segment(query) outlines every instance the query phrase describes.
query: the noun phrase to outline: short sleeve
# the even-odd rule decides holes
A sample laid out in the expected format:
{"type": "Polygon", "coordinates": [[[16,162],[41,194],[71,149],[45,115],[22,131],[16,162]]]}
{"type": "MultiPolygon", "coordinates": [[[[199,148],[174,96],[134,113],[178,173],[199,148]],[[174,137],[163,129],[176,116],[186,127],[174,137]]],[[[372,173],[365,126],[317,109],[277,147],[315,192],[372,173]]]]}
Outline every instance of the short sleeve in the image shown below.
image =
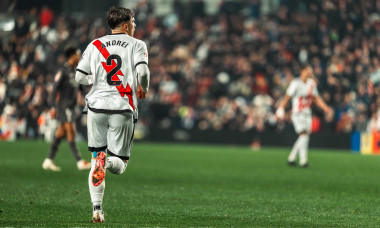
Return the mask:
{"type": "Polygon", "coordinates": [[[140,64],[148,64],[148,53],[147,48],[145,42],[141,41],[136,43],[136,48],[134,57],[134,61],[135,67],[140,64]]]}
{"type": "Polygon", "coordinates": [[[83,53],[79,62],[76,70],[84,74],[89,75],[91,72],[90,59],[92,47],[90,42],[90,46],[89,44],[86,49],[83,53]]]}
{"type": "Polygon", "coordinates": [[[313,92],[312,93],[313,97],[318,97],[319,95],[317,83],[316,84],[314,80],[313,83],[313,92]]]}
{"type": "Polygon", "coordinates": [[[313,87],[312,95],[315,97],[319,96],[319,94],[316,83],[314,83],[314,89],[313,87]]]}
{"type": "Polygon", "coordinates": [[[296,81],[293,80],[290,84],[286,92],[287,95],[291,97],[295,96],[296,90],[296,85],[297,87],[296,81]]]}

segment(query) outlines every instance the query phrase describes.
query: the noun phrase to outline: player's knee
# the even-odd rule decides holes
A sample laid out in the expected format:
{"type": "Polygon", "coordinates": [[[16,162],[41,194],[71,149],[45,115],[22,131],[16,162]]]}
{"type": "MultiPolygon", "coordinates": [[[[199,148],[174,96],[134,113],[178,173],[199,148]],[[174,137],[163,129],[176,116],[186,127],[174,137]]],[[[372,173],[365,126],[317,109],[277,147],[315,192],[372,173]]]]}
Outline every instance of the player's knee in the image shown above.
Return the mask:
{"type": "Polygon", "coordinates": [[[75,132],[74,131],[71,131],[67,132],[67,140],[70,142],[74,142],[75,140],[75,132]]]}
{"type": "Polygon", "coordinates": [[[74,127],[72,123],[66,123],[65,127],[66,135],[67,135],[67,139],[69,142],[73,142],[75,139],[75,131],[74,127]]]}
{"type": "Polygon", "coordinates": [[[55,133],[55,137],[58,138],[63,138],[65,136],[65,132],[63,127],[61,124],[57,129],[55,133]]]}

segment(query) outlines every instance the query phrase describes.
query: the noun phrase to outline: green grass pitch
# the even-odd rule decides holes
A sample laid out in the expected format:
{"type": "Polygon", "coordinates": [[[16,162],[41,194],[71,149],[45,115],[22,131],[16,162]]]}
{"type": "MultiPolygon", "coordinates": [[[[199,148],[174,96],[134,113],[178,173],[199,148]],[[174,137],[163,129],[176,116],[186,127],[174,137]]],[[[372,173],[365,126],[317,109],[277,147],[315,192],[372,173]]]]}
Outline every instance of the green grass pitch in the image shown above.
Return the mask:
{"type": "MultiPolygon", "coordinates": [[[[33,141],[12,142],[0,142],[0,227],[240,227],[380,227],[380,157],[355,155],[348,152],[334,152],[326,150],[311,150],[309,156],[311,167],[307,169],[286,167],[286,159],[289,149],[266,148],[256,153],[245,147],[135,143],[134,150],[126,171],[121,177],[107,173],[104,205],[106,224],[91,224],[92,211],[87,181],[88,171],[78,171],[74,160],[65,142],[61,147],[55,162],[63,168],[59,174],[42,170],[41,164],[49,149],[49,144],[33,141]]],[[[80,142],[79,146],[83,156],[88,159],[90,155],[86,150],[86,144],[80,142]]]]}

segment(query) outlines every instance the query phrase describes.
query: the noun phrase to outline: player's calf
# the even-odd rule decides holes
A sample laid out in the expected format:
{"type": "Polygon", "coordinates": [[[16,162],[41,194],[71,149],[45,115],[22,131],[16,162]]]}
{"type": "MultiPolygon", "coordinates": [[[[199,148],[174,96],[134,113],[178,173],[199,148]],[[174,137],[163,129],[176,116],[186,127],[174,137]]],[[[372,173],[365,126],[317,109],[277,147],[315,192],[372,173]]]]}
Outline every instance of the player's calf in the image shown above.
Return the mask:
{"type": "Polygon", "coordinates": [[[106,171],[105,167],[105,163],[107,159],[105,152],[101,151],[102,152],[98,152],[96,156],[96,163],[94,169],[90,171],[92,171],[92,183],[95,187],[96,186],[100,185],[103,181],[105,177],[105,173],[106,171]]]}

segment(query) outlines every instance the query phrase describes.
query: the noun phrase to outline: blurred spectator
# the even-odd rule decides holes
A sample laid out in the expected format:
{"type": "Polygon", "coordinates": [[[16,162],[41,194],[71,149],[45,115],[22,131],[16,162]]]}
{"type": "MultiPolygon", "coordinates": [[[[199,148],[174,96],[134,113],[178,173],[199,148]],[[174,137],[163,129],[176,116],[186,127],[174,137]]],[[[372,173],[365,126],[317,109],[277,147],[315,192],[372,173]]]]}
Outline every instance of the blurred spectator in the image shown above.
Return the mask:
{"type": "Polygon", "coordinates": [[[48,6],[44,6],[41,10],[39,18],[40,22],[41,29],[42,28],[46,27],[45,26],[49,27],[53,21],[54,17],[54,13],[53,12],[48,6]]]}

